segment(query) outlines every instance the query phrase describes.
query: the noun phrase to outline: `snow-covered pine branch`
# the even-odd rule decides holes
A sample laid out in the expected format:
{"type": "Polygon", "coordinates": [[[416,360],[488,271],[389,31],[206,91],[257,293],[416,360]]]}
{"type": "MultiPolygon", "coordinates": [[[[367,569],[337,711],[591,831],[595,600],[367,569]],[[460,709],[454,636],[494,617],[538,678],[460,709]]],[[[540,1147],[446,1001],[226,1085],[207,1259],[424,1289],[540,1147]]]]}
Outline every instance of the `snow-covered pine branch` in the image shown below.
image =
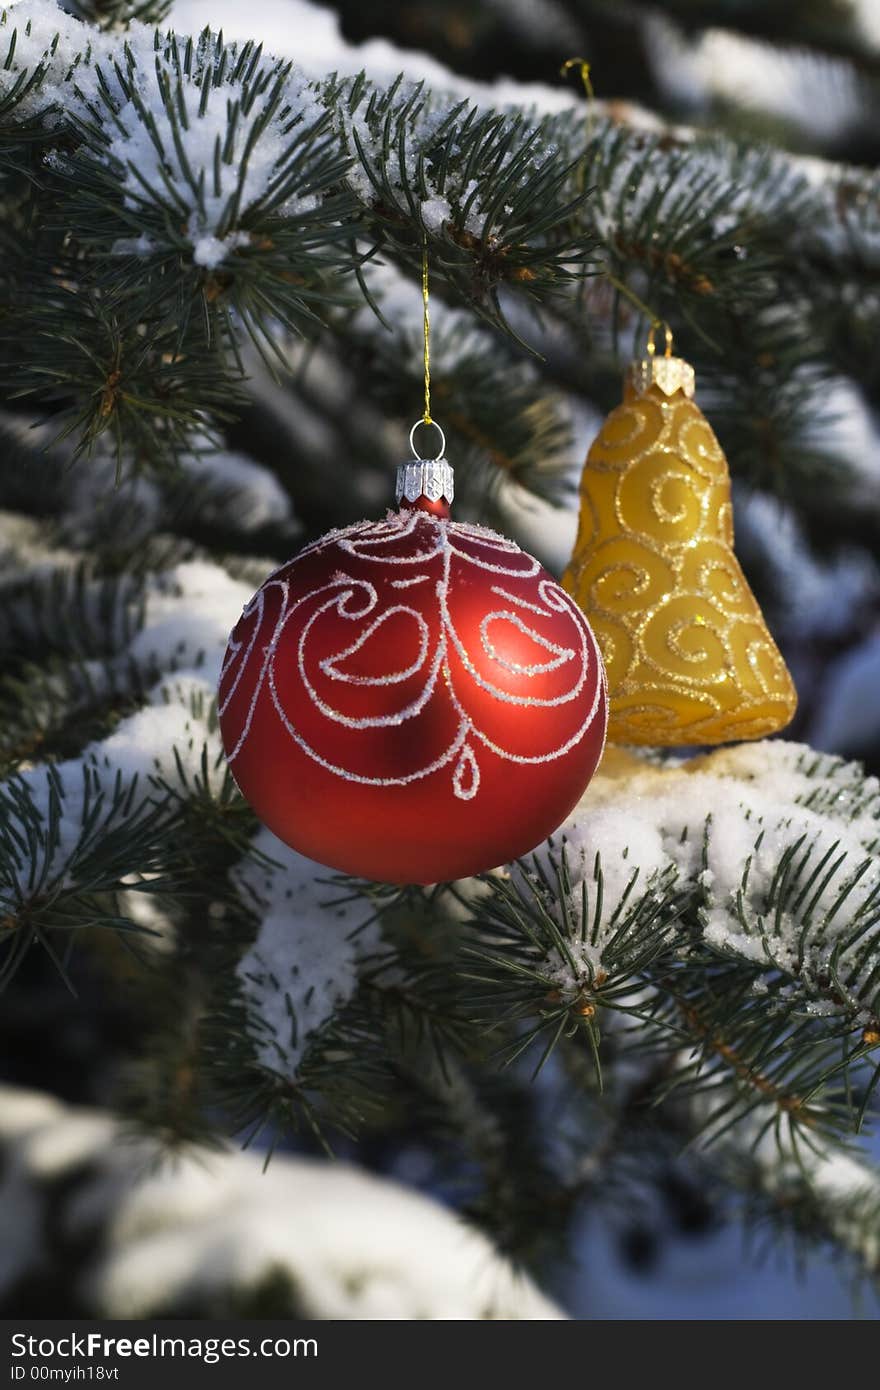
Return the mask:
{"type": "Polygon", "coordinates": [[[279,1155],[264,1174],[259,1157],[200,1148],[165,1164],[148,1140],[132,1141],[109,1113],[66,1107],[47,1095],[6,1086],[0,1092],[0,1153],[4,1157],[0,1195],[6,1220],[3,1260],[0,1264],[0,1298],[45,1275],[51,1241],[69,1249],[67,1296],[76,1297],[94,1318],[150,1318],[182,1304],[207,1316],[247,1316],[270,1293],[278,1316],[313,1318],[555,1319],[564,1315],[473,1226],[468,1226],[431,1199],[349,1165],[279,1155]]]}
{"type": "MultiPolygon", "coordinates": [[[[450,1135],[465,1154],[475,1213],[518,1252],[571,1216],[587,1165],[602,1186],[604,1131],[628,1127],[634,1089],[669,1143],[704,1137],[707,1168],[782,1212],[791,1195],[814,1228],[876,1269],[875,1172],[861,1168],[838,1194],[828,1178],[870,1099],[880,1007],[877,785],[858,769],[785,742],[735,749],[685,764],[610,756],[579,812],[530,863],[427,894],[343,883],[260,832],[221,765],[212,696],[227,630],[266,570],[328,524],[381,512],[421,387],[419,269],[424,234],[432,272],[435,399],[465,483],[457,506],[484,520],[498,507],[520,524],[531,493],[561,498],[599,417],[619,398],[619,366],[646,326],[625,288],[671,320],[735,470],[769,494],[742,503],[783,605],[798,599],[827,638],[845,593],[871,594],[878,491],[871,461],[879,231],[876,174],[676,127],[629,107],[583,106],[568,89],[470,83],[429,62],[410,70],[384,45],[384,68],[359,75],[361,53],[268,52],[254,35],[175,37],[138,23],[138,4],[82,4],[88,28],[45,0],[15,0],[0,16],[0,120],[8,218],[2,270],[8,304],[0,360],[8,394],[29,391],[46,424],[4,416],[0,572],[2,895],[0,930],[9,974],[48,945],[62,971],[86,959],[103,996],[137,989],[141,1052],[115,1075],[114,1103],[146,1131],[177,1143],[227,1128],[381,1135],[413,1122],[437,1139],[438,1180],[450,1135]],[[545,1083],[558,1066],[583,1135],[602,1136],[573,1155],[544,1121],[545,1083]],[[770,1134],[824,1150],[813,1182],[764,1147],[770,1134]],[[804,536],[820,529],[822,539],[861,536],[864,548],[825,564],[804,558],[804,536]],[[142,976],[118,947],[144,930],[160,934],[142,976]],[[855,1230],[853,1187],[865,1191],[868,1230],[855,1230]],[[785,527],[770,492],[787,496],[785,527]]],[[[97,1306],[162,1311],[140,1281],[140,1253],[114,1261],[97,1306]]],[[[180,1296],[206,1288],[165,1233],[180,1296]]],[[[201,1229],[186,1232],[213,1271],[215,1247],[201,1229]]],[[[558,565],[544,510],[536,540],[558,565]]]]}
{"type": "MultiPolygon", "coordinates": [[[[517,305],[556,310],[569,325],[565,370],[577,378],[587,330],[601,358],[608,351],[607,322],[640,328],[623,301],[574,297],[579,275],[597,270],[631,282],[658,312],[692,321],[698,333],[687,347],[739,401],[721,431],[735,470],[745,467],[769,489],[817,464],[792,422],[814,420],[819,379],[800,380],[792,365],[815,362],[818,324],[834,329],[828,351],[851,368],[848,343],[875,311],[860,288],[873,273],[878,243],[875,176],[784,154],[756,153],[682,129],[649,131],[617,124],[598,110],[588,129],[572,99],[545,114],[528,106],[537,94],[509,87],[497,111],[487,90],[458,103],[440,87],[315,76],[246,43],[169,36],[134,22],[125,32],[89,29],[43,0],[19,0],[2,12],[8,50],[2,73],[10,176],[23,202],[63,206],[74,243],[45,231],[33,246],[29,297],[10,285],[20,316],[40,348],[38,361],[6,363],[17,387],[56,395],[82,448],[107,429],[143,468],[184,447],[193,431],[242,407],[242,332],[269,356],[287,360],[286,329],[316,335],[323,321],[341,348],[349,331],[344,304],[358,302],[362,257],[378,245],[414,276],[423,232],[428,238],[435,292],[542,347],[542,332],[517,305]],[[785,312],[780,318],[780,253],[785,250],[785,312]],[[706,345],[727,339],[723,363],[706,345]]],[[[825,469],[827,486],[843,491],[839,466],[825,469]]]]}
{"type": "Polygon", "coordinates": [[[865,1102],[854,1103],[849,1088],[880,1041],[880,787],[859,768],[793,743],[779,741],[731,747],[683,764],[656,764],[612,751],[582,805],[545,848],[497,884],[475,914],[471,950],[481,991],[475,1003],[487,1017],[527,1021],[507,1045],[513,1055],[542,1039],[546,1054],[562,1038],[583,1030],[601,1061],[598,1019],[610,1017],[612,1046],[624,1039],[613,1013],[630,1019],[637,1047],[641,1021],[664,1036],[677,1064],[667,1082],[701,1090],[713,1075],[731,1082],[705,1116],[706,1128],[746,1115],[770,1095],[796,1126],[858,1128],[865,1102]]]}

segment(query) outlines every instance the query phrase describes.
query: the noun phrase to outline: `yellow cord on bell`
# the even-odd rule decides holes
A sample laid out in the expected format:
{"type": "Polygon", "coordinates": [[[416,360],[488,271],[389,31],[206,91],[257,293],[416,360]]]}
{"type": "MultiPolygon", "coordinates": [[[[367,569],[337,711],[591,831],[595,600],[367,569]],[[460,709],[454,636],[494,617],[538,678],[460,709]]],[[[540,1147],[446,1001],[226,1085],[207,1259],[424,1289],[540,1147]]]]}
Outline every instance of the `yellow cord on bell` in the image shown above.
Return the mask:
{"type": "MultiPolygon", "coordinates": [[[[608,282],[652,323],[648,346],[649,355],[654,355],[654,330],[663,326],[667,336],[666,356],[670,356],[672,335],[668,324],[657,317],[651,308],[630,289],[628,285],[613,275],[610,270],[604,269],[603,273],[608,282]]],[[[562,78],[573,68],[577,69],[587,100],[587,111],[585,123],[585,133],[587,146],[592,140],[596,99],[591,74],[591,64],[581,56],[575,56],[565,61],[558,72],[562,78]]],[[[587,165],[589,157],[586,150],[578,166],[578,180],[581,192],[585,190],[587,165]]]]}
{"type": "MultiPolygon", "coordinates": [[[[595,96],[591,78],[591,66],[587,60],[579,56],[568,59],[560,68],[560,76],[564,77],[572,68],[577,68],[587,99],[587,111],[585,123],[585,132],[587,144],[591,141],[593,132],[593,120],[595,96]]],[[[578,179],[580,191],[584,191],[586,184],[586,169],[588,158],[586,152],[578,164],[578,179]]]]}
{"type": "Polygon", "coordinates": [[[430,329],[429,306],[429,283],[427,237],[423,234],[422,253],[422,285],[423,307],[423,349],[424,371],[424,408],[423,421],[427,426],[433,423],[430,411],[430,329]]]}
{"type": "Polygon", "coordinates": [[[560,68],[560,76],[564,76],[573,68],[577,68],[587,99],[587,118],[586,125],[587,137],[591,139],[593,114],[595,99],[595,94],[591,78],[591,64],[581,56],[576,56],[565,61],[560,68]]]}

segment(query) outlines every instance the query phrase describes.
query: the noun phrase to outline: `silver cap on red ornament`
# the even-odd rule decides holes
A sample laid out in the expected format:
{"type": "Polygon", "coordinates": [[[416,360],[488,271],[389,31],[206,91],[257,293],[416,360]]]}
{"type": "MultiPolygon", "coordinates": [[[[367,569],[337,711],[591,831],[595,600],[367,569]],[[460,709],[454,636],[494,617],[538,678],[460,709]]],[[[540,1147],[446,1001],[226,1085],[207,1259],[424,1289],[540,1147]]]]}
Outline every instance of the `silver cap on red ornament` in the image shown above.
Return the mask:
{"type": "Polygon", "coordinates": [[[444,503],[450,507],[454,497],[454,471],[445,458],[445,436],[440,426],[433,420],[421,420],[416,422],[410,433],[410,446],[415,457],[397,466],[396,499],[399,504],[418,505],[422,499],[433,505],[444,503]],[[415,432],[422,424],[436,428],[440,437],[440,453],[432,459],[425,459],[416,453],[415,432]]]}

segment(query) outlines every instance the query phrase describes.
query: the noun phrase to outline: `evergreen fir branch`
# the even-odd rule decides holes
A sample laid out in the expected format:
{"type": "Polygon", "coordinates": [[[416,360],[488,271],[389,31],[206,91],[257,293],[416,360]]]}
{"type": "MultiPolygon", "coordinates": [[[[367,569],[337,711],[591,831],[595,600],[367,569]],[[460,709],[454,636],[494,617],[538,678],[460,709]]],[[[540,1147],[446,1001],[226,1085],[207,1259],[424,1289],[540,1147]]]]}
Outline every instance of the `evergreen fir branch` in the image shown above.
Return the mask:
{"type": "Polygon", "coordinates": [[[772,156],[706,142],[692,144],[606,127],[586,152],[587,175],[597,188],[586,208],[586,216],[597,221],[610,267],[620,279],[634,273],[644,280],[644,295],[661,314],[667,306],[699,323],[708,302],[714,311],[727,302],[738,307],[767,292],[767,276],[773,264],[769,250],[793,231],[807,207],[806,181],[784,172],[772,156]],[[780,197],[780,174],[784,182],[784,197],[780,197]]]}
{"type": "Polygon", "coordinates": [[[216,995],[204,1031],[204,1059],[214,1092],[228,1114],[231,1131],[242,1134],[245,1144],[268,1143],[267,1162],[278,1140],[289,1133],[310,1135],[328,1152],[333,1132],[355,1138],[378,1116],[391,1089],[392,1077],[381,1033],[376,1034],[374,1009],[356,999],[332,1016],[311,1038],[295,1076],[291,1075],[281,1052],[274,1067],[256,1056],[255,1043],[274,1044],[270,1033],[264,1029],[261,1040],[260,1024],[235,990],[221,989],[216,995]]]}
{"type": "MultiPolygon", "coordinates": [[[[142,874],[160,875],[175,810],[160,797],[140,796],[136,780],[126,783],[119,773],[105,786],[96,768],[83,764],[81,788],[68,788],[54,769],[47,767],[42,786],[35,786],[17,774],[0,786],[0,894],[4,931],[0,986],[5,987],[32,946],[41,944],[64,974],[64,959],[74,942],[71,934],[96,925],[136,933],[144,929],[118,912],[114,899],[124,890],[134,856],[142,874]]],[[[175,892],[177,881],[162,879],[161,892],[175,892]]],[[[149,891],[160,891],[155,878],[149,891]]]]}
{"type": "MultiPolygon", "coordinates": [[[[353,202],[337,189],[347,164],[330,132],[330,118],[305,91],[291,85],[289,64],[262,62],[255,46],[229,47],[205,33],[196,44],[179,45],[171,35],[157,49],[157,94],[153,106],[141,90],[146,80],[131,49],[126,49],[126,71],[116,68],[116,80],[125,102],[121,109],[110,85],[101,87],[102,108],[80,123],[81,146],[66,164],[56,160],[53,171],[69,185],[65,204],[89,231],[82,243],[95,255],[135,256],[137,276],[152,275],[182,301],[200,296],[209,325],[218,301],[261,333],[274,318],[293,329],[316,322],[315,307],[335,300],[333,273],[349,265],[347,217],[353,202]]],[[[209,337],[221,337],[215,324],[209,337]]]]}
{"type": "Polygon", "coordinates": [[[600,853],[595,856],[590,885],[584,876],[579,893],[573,895],[568,850],[564,843],[558,851],[519,867],[512,877],[490,878],[490,893],[480,903],[473,924],[473,942],[464,948],[464,976],[469,982],[468,1002],[490,1035],[501,1032],[500,1055],[508,1064],[540,1040],[544,1044],[536,1067],[541,1068],[560,1041],[580,1033],[593,1056],[600,1076],[599,1027],[603,1009],[638,1017],[652,1015],[656,1007],[646,996],[646,984],[654,970],[668,968],[688,898],[672,873],[638,887],[639,869],[634,867],[628,890],[607,922],[603,923],[603,871],[600,853]]]}
{"type": "Polygon", "coordinates": [[[154,685],[159,673],[153,668],[146,672],[134,662],[60,662],[51,660],[40,664],[24,663],[16,673],[0,677],[0,766],[12,773],[23,760],[65,758],[78,754],[90,743],[108,734],[119,719],[139,708],[150,685],[154,685]]]}
{"type": "MultiPolygon", "coordinates": [[[[507,880],[493,876],[473,918],[474,939],[466,948],[471,1001],[478,1018],[493,1009],[490,1029],[502,1037],[502,1057],[515,1058],[541,1039],[539,1066],[559,1043],[578,1034],[600,1065],[599,1024],[604,1019],[613,1030],[613,1052],[650,1049],[675,1059],[655,1097],[658,1103],[678,1089],[704,1097],[704,1133],[719,1138],[771,1101],[774,1118],[810,1140],[854,1132],[864,1112],[854,1099],[877,1041],[880,922],[877,875],[877,789],[851,765],[803,752],[796,766],[801,788],[794,802],[828,818],[823,832],[784,839],[769,877],[764,835],[783,832],[788,822],[756,824],[753,854],[746,860],[736,901],[729,903],[713,889],[714,827],[710,816],[704,827],[702,860],[683,874],[680,866],[694,863],[685,828],[679,854],[655,880],[640,887],[638,863],[610,902],[604,899],[609,866],[597,853],[588,866],[573,844],[547,848],[507,880]],[[848,849],[831,839],[827,822],[849,827],[848,849]],[[853,847],[853,825],[860,827],[861,855],[853,847]]],[[[625,857],[613,872],[619,886],[627,873],[625,857]]]]}
{"type": "Polygon", "coordinates": [[[127,26],[134,21],[145,24],[158,25],[167,18],[171,11],[174,0],[70,0],[68,7],[78,18],[101,29],[112,30],[127,26]]]}
{"type": "MultiPolygon", "coordinates": [[[[380,90],[362,78],[305,89],[252,45],[228,45],[207,33],[195,41],[157,36],[154,54],[93,39],[72,20],[59,24],[43,85],[69,84],[68,142],[40,173],[30,167],[34,205],[48,197],[63,214],[37,260],[57,265],[58,237],[74,217],[81,252],[64,273],[93,300],[78,332],[70,334],[70,318],[80,312],[47,274],[30,334],[40,333],[40,365],[26,391],[52,384],[81,449],[112,427],[117,446],[156,459],[184,446],[193,428],[240,406],[232,391],[242,374],[238,337],[244,329],[269,361],[285,357],[276,325],[313,333],[330,302],[361,274],[354,230],[387,245],[413,274],[426,231],[436,289],[523,338],[523,327],[511,308],[524,293],[536,305],[565,304],[569,286],[599,261],[621,282],[630,282],[681,330],[682,345],[703,372],[723,344],[730,422],[719,421],[733,467],[798,500],[839,481],[839,463],[803,445],[804,432],[815,415],[816,386],[798,370],[816,361],[815,323],[804,307],[815,298],[816,272],[833,236],[836,274],[843,259],[868,264],[875,235],[871,180],[851,172],[808,185],[795,160],[715,140],[673,140],[603,123],[588,145],[575,111],[542,120],[446,105],[421,88],[380,90]],[[238,182],[211,225],[203,219],[217,169],[197,151],[200,127],[226,91],[238,93],[219,145],[220,166],[235,173],[238,182]],[[276,128],[286,143],[274,180],[251,203],[242,193],[263,143],[276,128]],[[800,307],[785,350],[776,342],[773,315],[781,284],[800,307]],[[135,136],[156,163],[155,177],[117,156],[135,136]],[[164,336],[157,365],[138,360],[131,332],[154,339],[164,336]],[[148,105],[132,75],[157,60],[155,102],[148,105]],[[780,247],[789,253],[784,279],[780,280],[780,247]],[[144,318],[146,289],[158,307],[144,318]],[[235,146],[248,121],[252,140],[235,146]],[[596,186],[584,193],[584,171],[596,186]]],[[[500,417],[478,432],[479,440],[496,436],[500,417]]],[[[835,339],[845,360],[849,338],[843,326],[835,339]]],[[[527,486],[541,485],[541,475],[526,469],[527,486]]]]}
{"type": "Polygon", "coordinates": [[[464,301],[494,324],[506,327],[497,292],[505,285],[539,300],[560,292],[577,276],[590,270],[591,238],[570,233],[571,213],[584,197],[573,190],[573,163],[561,160],[550,122],[531,125],[523,118],[480,113],[461,104],[444,113],[418,86],[401,96],[401,82],[380,93],[362,78],[330,87],[325,98],[336,107],[346,145],[361,165],[348,178],[361,199],[370,227],[415,269],[422,238],[426,237],[434,282],[455,302],[464,301]],[[491,200],[483,201],[483,184],[493,180],[491,200]]]}
{"type": "MultiPolygon", "coordinates": [[[[459,312],[442,311],[436,302],[432,344],[432,399],[435,416],[443,425],[460,480],[459,495],[483,502],[512,482],[537,495],[559,503],[566,494],[570,434],[564,401],[547,390],[531,365],[497,343],[490,354],[485,330],[475,327],[459,312]]],[[[377,402],[393,415],[405,417],[419,397],[422,383],[421,346],[414,334],[398,327],[391,333],[378,324],[364,323],[361,315],[346,337],[342,356],[377,402]]],[[[377,288],[379,306],[384,298],[377,288]]]]}
{"type": "Polygon", "coordinates": [[[768,1235],[777,1244],[787,1237],[798,1251],[831,1248],[861,1280],[877,1282],[880,1275],[880,1179],[876,1168],[861,1155],[829,1149],[803,1152],[784,1144],[781,1149],[772,1143],[746,1145],[732,1135],[714,1152],[720,1175],[741,1196],[743,1220],[750,1235],[768,1235]]]}
{"type": "Polygon", "coordinates": [[[848,1044],[846,1027],[819,1022],[789,1006],[780,984],[783,1003],[777,1007],[778,993],[756,999],[753,981],[744,970],[734,969],[726,976],[702,960],[673,985],[674,1011],[671,1019],[692,1042],[654,1096],[658,1104],[680,1088],[701,1102],[701,1121],[698,1131],[701,1143],[717,1143],[731,1131],[736,1132],[758,1112],[766,1114],[766,1129],[781,1127],[814,1143],[820,1138],[833,1140],[856,1128],[847,1077],[857,1078],[866,1049],[860,1043],[848,1044]]]}
{"type": "Polygon", "coordinates": [[[32,317],[25,320],[25,327],[42,346],[41,356],[26,363],[16,374],[15,400],[39,395],[60,422],[57,441],[73,436],[75,456],[91,453],[101,435],[107,434],[121,460],[124,450],[137,458],[160,458],[188,446],[194,432],[205,428],[212,418],[230,418],[230,405],[241,399],[240,381],[219,352],[206,351],[203,336],[190,325],[185,337],[175,321],[132,322],[96,296],[60,289],[51,300],[34,307],[32,317]]]}
{"type": "Polygon", "coordinates": [[[441,1070],[427,1053],[409,1052],[402,1066],[404,1084],[410,1085],[410,1105],[438,1139],[433,1154],[435,1184],[443,1189],[453,1185],[465,1188],[460,1197],[463,1213],[485,1231],[516,1263],[537,1273],[548,1259],[564,1257],[568,1250],[569,1223],[577,1200],[561,1180],[553,1149],[542,1130],[542,1100],[527,1078],[510,1069],[500,1074],[454,1059],[441,1070]]]}
{"type": "Polygon", "coordinates": [[[93,563],[85,561],[73,567],[61,565],[12,582],[4,586],[5,603],[0,624],[0,645],[9,664],[15,658],[43,658],[46,651],[84,661],[101,658],[126,648],[143,622],[144,587],[142,578],[130,570],[116,575],[95,575],[93,563]]]}

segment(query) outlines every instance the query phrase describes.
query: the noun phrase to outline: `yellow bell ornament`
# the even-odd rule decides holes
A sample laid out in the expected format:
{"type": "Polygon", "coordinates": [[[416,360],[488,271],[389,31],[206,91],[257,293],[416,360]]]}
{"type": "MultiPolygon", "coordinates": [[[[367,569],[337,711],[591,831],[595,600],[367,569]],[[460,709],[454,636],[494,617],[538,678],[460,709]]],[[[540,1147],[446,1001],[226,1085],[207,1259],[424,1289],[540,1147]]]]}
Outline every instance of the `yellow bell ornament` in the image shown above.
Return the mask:
{"type": "Polygon", "coordinates": [[[672,353],[672,336],[667,328],[665,356],[656,356],[652,329],[646,359],[634,362],[627,375],[623,403],[612,411],[589,451],[582,478],[579,531],[572,559],[561,581],[589,618],[605,660],[610,698],[609,742],[661,746],[712,744],[767,736],[785,727],[794,715],[798,699],[791,678],[734,554],[730,480],[726,459],[711,428],[694,401],[694,368],[672,353]]]}

